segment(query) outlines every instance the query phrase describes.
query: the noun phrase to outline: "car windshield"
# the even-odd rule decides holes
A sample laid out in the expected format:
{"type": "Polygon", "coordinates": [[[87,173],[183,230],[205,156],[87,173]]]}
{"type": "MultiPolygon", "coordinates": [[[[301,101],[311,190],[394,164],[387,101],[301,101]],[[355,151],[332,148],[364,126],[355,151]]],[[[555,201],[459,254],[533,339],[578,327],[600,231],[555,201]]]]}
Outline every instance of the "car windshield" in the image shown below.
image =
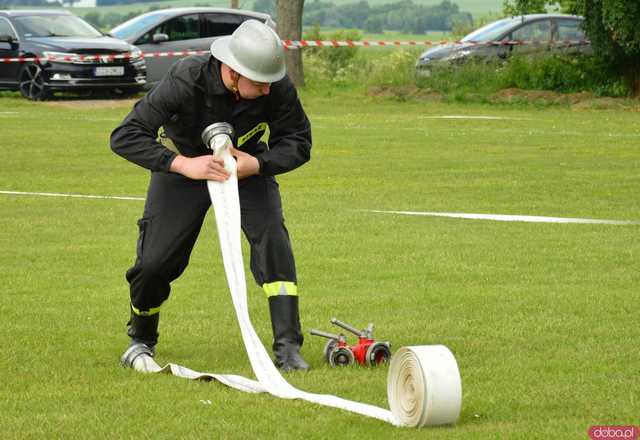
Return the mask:
{"type": "Polygon", "coordinates": [[[467,35],[460,41],[465,42],[471,42],[469,41],[482,42],[495,41],[502,34],[516,23],[520,19],[509,18],[499,20],[486,25],[467,35]]]}
{"type": "Polygon", "coordinates": [[[15,17],[14,22],[16,28],[18,32],[23,38],[46,37],[100,37],[102,34],[79,17],[71,15],[33,15],[29,16],[21,16],[15,17]]]}
{"type": "Polygon", "coordinates": [[[147,15],[139,16],[117,26],[110,31],[110,34],[117,38],[125,40],[139,35],[163,20],[168,15],[160,12],[147,15]]]}

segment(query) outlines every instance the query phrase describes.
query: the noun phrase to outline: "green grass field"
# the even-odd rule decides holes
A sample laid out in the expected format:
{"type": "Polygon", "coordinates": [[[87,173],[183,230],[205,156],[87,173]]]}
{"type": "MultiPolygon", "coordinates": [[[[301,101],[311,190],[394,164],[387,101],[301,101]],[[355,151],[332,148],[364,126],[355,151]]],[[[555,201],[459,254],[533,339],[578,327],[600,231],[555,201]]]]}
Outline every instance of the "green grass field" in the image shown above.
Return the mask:
{"type": "MultiPolygon", "coordinates": [[[[307,166],[280,178],[287,221],[297,258],[303,327],[334,330],[328,322],[332,315],[361,327],[373,321],[378,338],[391,340],[394,349],[409,345],[444,344],[452,350],[460,366],[463,388],[463,411],[457,426],[416,430],[399,428],[339,410],[262,395],[245,394],[215,383],[193,382],[169,376],[147,376],[118,367],[118,359],[127,342],[128,290],[123,273],[134,260],[137,221],[144,204],[138,201],[0,194],[1,326],[0,432],[6,439],[77,438],[263,438],[586,439],[590,425],[640,425],[638,329],[640,226],[522,223],[407,216],[366,212],[371,209],[553,216],[640,221],[640,135],[637,112],[546,107],[467,105],[374,98],[347,92],[326,96],[302,91],[302,98],[314,129],[313,159],[307,166]],[[444,119],[440,116],[490,116],[498,119],[444,119]]],[[[7,95],[0,97],[0,191],[13,191],[144,197],[148,173],[114,155],[107,146],[110,133],[130,109],[133,101],[63,101],[35,104],[7,95]]],[[[252,375],[228,295],[212,215],[206,224],[184,276],[174,283],[172,297],[163,305],[157,361],[179,363],[200,371],[252,375]]],[[[303,390],[331,394],[386,407],[386,367],[330,369],[322,361],[324,339],[308,336],[302,352],[314,369],[307,374],[288,375],[290,382],[303,390]]],[[[270,343],[270,327],[264,293],[249,280],[249,300],[253,322],[264,343],[270,343]]]]}

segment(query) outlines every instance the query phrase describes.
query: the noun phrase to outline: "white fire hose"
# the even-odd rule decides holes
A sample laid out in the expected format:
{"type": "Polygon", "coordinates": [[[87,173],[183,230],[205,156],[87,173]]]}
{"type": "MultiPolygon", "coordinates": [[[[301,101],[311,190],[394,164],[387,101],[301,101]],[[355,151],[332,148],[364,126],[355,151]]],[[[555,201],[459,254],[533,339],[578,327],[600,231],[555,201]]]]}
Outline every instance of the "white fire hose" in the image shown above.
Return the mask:
{"type": "Polygon", "coordinates": [[[417,427],[456,423],[460,414],[462,397],[460,376],[456,361],[449,349],[442,345],[402,347],[392,356],[388,374],[387,392],[390,410],[329,395],[315,394],[298,390],[288,383],[277,370],[252,325],[248,311],[246,295],[246,283],[241,248],[241,231],[240,210],[235,161],[229,151],[233,130],[229,124],[217,123],[206,128],[202,136],[205,144],[211,147],[215,155],[224,159],[225,167],[232,176],[225,182],[207,182],[214,209],[219,238],[227,280],[245,347],[257,381],[236,375],[201,373],[176,364],[169,364],[161,368],[150,356],[142,355],[135,359],[133,365],[136,370],[144,372],[169,372],[177,376],[192,379],[214,379],[230,387],[247,392],[267,392],[278,397],[288,399],[301,399],[322,405],[334,407],[379,419],[397,426],[417,427]]]}

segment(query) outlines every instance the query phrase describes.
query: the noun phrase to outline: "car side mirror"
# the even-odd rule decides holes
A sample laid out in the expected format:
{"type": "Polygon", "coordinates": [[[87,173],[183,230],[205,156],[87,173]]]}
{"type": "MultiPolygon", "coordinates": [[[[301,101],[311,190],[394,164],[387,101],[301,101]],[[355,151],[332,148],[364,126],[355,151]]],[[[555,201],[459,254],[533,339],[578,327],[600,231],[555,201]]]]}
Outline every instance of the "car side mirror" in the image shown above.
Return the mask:
{"type": "Polygon", "coordinates": [[[7,49],[12,49],[12,50],[18,47],[18,42],[13,36],[9,35],[0,35],[0,43],[4,43],[8,45],[7,49]]]}
{"type": "Polygon", "coordinates": [[[169,41],[169,38],[167,34],[163,33],[157,33],[153,35],[152,40],[153,43],[159,43],[169,41]]]}

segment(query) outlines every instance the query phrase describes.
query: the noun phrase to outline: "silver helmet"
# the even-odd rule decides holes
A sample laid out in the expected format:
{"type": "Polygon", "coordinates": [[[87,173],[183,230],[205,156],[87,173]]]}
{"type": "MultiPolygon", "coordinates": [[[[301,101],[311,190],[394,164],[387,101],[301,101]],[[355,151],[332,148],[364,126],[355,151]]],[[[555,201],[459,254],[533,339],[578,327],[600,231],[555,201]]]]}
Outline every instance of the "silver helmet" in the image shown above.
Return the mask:
{"type": "Polygon", "coordinates": [[[241,75],[253,81],[268,83],[276,82],[285,76],[286,70],[284,59],[284,49],[280,38],[272,28],[256,20],[246,20],[231,35],[216,39],[211,45],[210,50],[213,56],[230,67],[241,75]]]}

